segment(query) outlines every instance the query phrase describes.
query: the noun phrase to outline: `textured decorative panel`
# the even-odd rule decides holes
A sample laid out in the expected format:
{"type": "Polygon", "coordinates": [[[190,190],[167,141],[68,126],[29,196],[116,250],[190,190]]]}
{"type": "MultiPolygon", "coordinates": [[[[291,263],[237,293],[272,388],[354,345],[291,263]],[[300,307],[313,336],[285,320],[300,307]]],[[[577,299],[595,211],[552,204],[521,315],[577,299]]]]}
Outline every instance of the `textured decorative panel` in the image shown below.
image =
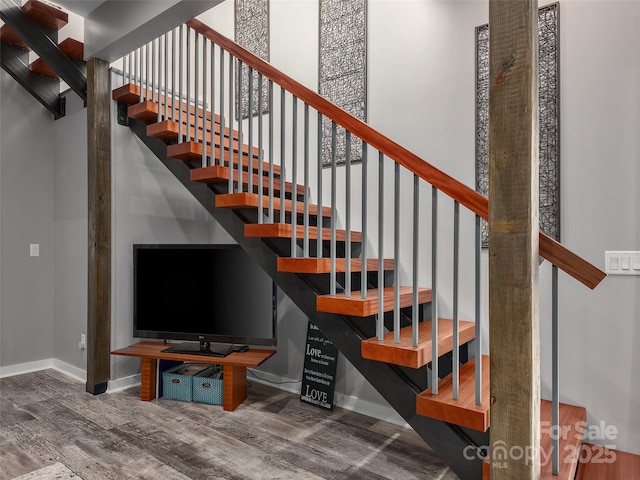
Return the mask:
{"type": "MultiPolygon", "coordinates": [[[[319,53],[319,93],[323,96],[360,120],[366,121],[366,96],[367,90],[366,79],[367,57],[367,0],[320,0],[319,53]]],[[[332,126],[328,119],[323,118],[322,131],[322,161],[324,166],[331,165],[332,126]]],[[[346,142],[344,129],[338,128],[336,138],[336,156],[338,164],[346,162],[346,142]]],[[[351,161],[360,161],[362,157],[361,143],[357,138],[352,138],[351,161]]]]}
{"type": "MultiPolygon", "coordinates": [[[[539,189],[539,208],[540,230],[553,239],[560,241],[560,180],[559,105],[559,4],[555,3],[539,9],[539,189]]],[[[488,197],[488,150],[489,128],[488,121],[489,101],[489,30],[488,24],[476,28],[476,191],[488,197]]],[[[482,246],[488,247],[488,223],[482,221],[482,246]]]]}
{"type": "MultiPolygon", "coordinates": [[[[242,46],[264,60],[269,61],[269,0],[235,0],[235,41],[242,46]]],[[[240,93],[239,70],[240,65],[236,64],[235,79],[236,96],[235,115],[237,120],[240,111],[242,118],[247,118],[249,114],[249,69],[248,65],[242,65],[242,89],[240,93]]],[[[253,117],[258,114],[258,74],[253,71],[252,112],[253,117]]],[[[262,113],[268,112],[268,81],[265,77],[263,81],[262,93],[262,113]]]]}

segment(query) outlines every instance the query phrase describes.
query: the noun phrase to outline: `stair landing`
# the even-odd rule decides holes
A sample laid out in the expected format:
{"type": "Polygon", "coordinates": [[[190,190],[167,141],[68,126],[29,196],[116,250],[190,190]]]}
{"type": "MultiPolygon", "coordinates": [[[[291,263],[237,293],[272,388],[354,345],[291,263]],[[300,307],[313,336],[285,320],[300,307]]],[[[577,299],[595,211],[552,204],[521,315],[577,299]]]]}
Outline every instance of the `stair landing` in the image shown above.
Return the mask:
{"type": "Polygon", "coordinates": [[[588,444],[584,444],[579,467],[575,480],[613,480],[640,479],[640,455],[636,455],[629,453],[611,449],[601,446],[588,444]]]}
{"type": "MultiPolygon", "coordinates": [[[[412,368],[419,368],[432,361],[432,320],[427,320],[419,324],[418,330],[419,334],[418,341],[418,346],[414,347],[412,340],[412,326],[405,327],[400,330],[400,340],[398,344],[394,343],[394,331],[386,333],[382,342],[378,341],[377,337],[362,341],[362,358],[379,361],[412,368]]],[[[453,320],[438,318],[438,352],[440,356],[453,351],[453,320]]],[[[475,322],[459,321],[459,341],[461,345],[471,341],[475,336],[475,322]]]]}
{"type": "MultiPolygon", "coordinates": [[[[586,410],[582,407],[560,403],[559,408],[559,423],[562,427],[559,445],[560,449],[559,464],[559,475],[553,475],[551,454],[552,450],[551,428],[552,422],[552,405],[550,401],[542,400],[540,412],[541,432],[541,445],[540,456],[541,466],[540,479],[545,480],[567,480],[580,479],[580,472],[576,478],[576,469],[578,468],[585,423],[586,419],[586,410]]],[[[595,476],[593,477],[584,477],[583,480],[628,479],[640,477],[626,476],[619,477],[595,476]]],[[[490,480],[490,464],[488,459],[483,464],[483,480],[490,480]]],[[[580,465],[579,470],[583,469],[584,465],[580,465]]]]}

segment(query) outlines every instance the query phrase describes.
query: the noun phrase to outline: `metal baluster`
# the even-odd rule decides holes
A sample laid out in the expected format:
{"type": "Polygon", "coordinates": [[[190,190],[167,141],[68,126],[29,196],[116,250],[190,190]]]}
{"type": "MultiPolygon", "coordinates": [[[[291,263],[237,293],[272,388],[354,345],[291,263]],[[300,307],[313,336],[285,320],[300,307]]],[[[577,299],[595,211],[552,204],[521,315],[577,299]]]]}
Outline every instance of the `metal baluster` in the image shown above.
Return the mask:
{"type": "Polygon", "coordinates": [[[259,207],[258,212],[258,223],[261,224],[264,222],[263,217],[263,210],[262,206],[263,202],[264,177],[263,166],[263,118],[262,103],[263,99],[262,95],[263,85],[263,77],[260,72],[258,75],[258,151],[258,203],[259,207]]]}
{"type": "Polygon", "coordinates": [[[378,193],[378,278],[378,314],[376,330],[378,341],[382,342],[384,338],[384,273],[383,268],[384,248],[384,156],[382,152],[379,152],[379,165],[378,178],[379,182],[378,193]]]}
{"type": "MultiPolygon", "coordinates": [[[[363,139],[362,144],[362,183],[361,187],[362,193],[361,203],[362,219],[361,244],[361,261],[363,265],[367,265],[367,242],[366,238],[367,226],[367,197],[368,181],[367,174],[368,170],[367,165],[367,156],[368,150],[367,145],[363,139]]],[[[367,275],[361,275],[361,299],[367,299],[367,275]]]]}
{"type": "Polygon", "coordinates": [[[128,76],[127,75],[128,55],[129,54],[125,54],[122,58],[122,71],[123,85],[126,85],[128,76]]]}
{"type": "MultiPolygon", "coordinates": [[[[234,66],[233,55],[229,54],[229,70],[228,74],[229,88],[229,163],[229,193],[234,193],[233,181],[234,169],[234,143],[235,143],[233,131],[234,115],[234,87],[233,74],[234,66]]],[[[239,177],[241,177],[242,165],[238,159],[238,166],[239,177]]],[[[239,138],[236,145],[240,146],[240,140],[239,138]]],[[[237,149],[241,152],[241,147],[237,149]]]]}
{"type": "MultiPolygon", "coordinates": [[[[237,110],[236,114],[238,123],[238,166],[237,189],[239,193],[243,192],[243,184],[242,177],[244,153],[243,138],[243,124],[242,111],[243,101],[242,103],[243,95],[243,63],[238,59],[237,64],[238,73],[237,80],[237,90],[235,90],[237,97],[237,110]]],[[[250,177],[251,175],[251,170],[247,170],[250,177]]]]}
{"type": "MultiPolygon", "coordinates": [[[[273,81],[269,79],[268,88],[268,92],[269,109],[268,113],[269,131],[269,158],[268,203],[268,218],[270,223],[275,223],[274,208],[274,190],[273,186],[274,180],[274,159],[273,136],[274,132],[273,119],[273,109],[274,105],[273,92],[273,81]]],[[[262,208],[261,204],[258,208],[262,208]]]]}
{"type": "MultiPolygon", "coordinates": [[[[322,206],[323,160],[322,137],[322,115],[319,111],[317,114],[317,199],[317,208],[321,210],[322,206]]],[[[317,247],[316,258],[323,258],[322,244],[323,230],[323,223],[321,215],[317,217],[317,247]]]]}
{"type": "Polygon", "coordinates": [[[434,395],[438,394],[438,340],[438,319],[437,262],[437,208],[437,189],[432,186],[432,302],[431,306],[432,312],[432,391],[434,395]]]}
{"type": "Polygon", "coordinates": [[[139,68],[139,60],[141,63],[141,55],[140,48],[137,48],[134,52],[134,82],[138,84],[139,88],[139,102],[142,102],[142,84],[141,79],[142,71],[141,64],[139,68]],[[138,76],[138,70],[140,70],[140,76],[138,76]]]}
{"type": "Polygon", "coordinates": [[[253,137],[254,110],[253,105],[253,91],[254,93],[253,83],[254,71],[252,67],[249,67],[248,91],[248,151],[249,149],[248,158],[248,192],[253,193],[253,168],[254,160],[253,137]]]}
{"type": "Polygon", "coordinates": [[[337,215],[336,204],[336,185],[337,143],[337,126],[335,121],[332,121],[331,154],[331,217],[330,254],[330,295],[335,296],[337,287],[336,283],[336,219],[337,215]]]}
{"type": "Polygon", "coordinates": [[[394,333],[394,343],[398,344],[400,340],[400,298],[399,294],[400,282],[399,259],[400,231],[400,164],[395,163],[394,174],[395,183],[394,188],[394,269],[394,313],[393,317],[394,333]]]}
{"type": "Polygon", "coordinates": [[[459,332],[458,309],[458,295],[459,273],[459,203],[454,200],[454,227],[453,280],[453,337],[452,380],[452,387],[453,399],[457,401],[459,394],[459,332]]]}
{"type": "MultiPolygon", "coordinates": [[[[156,38],[151,43],[151,101],[154,102],[156,101],[155,92],[155,80],[156,60],[156,56],[155,52],[156,48],[156,38]]],[[[158,108],[159,110],[159,105],[158,108]]]]}
{"type": "MultiPolygon", "coordinates": [[[[194,142],[198,143],[199,139],[199,69],[200,65],[199,52],[199,33],[194,31],[194,41],[195,45],[194,52],[194,65],[195,63],[194,79],[194,142]]],[[[206,151],[206,145],[203,144],[202,148],[206,151]]],[[[203,124],[205,119],[203,111],[203,124]]]]}
{"type": "MultiPolygon", "coordinates": [[[[224,93],[225,89],[225,52],[221,47],[220,52],[220,124],[219,147],[219,164],[224,167],[224,129],[226,124],[225,113],[225,97],[224,93]]],[[[232,165],[229,163],[229,172],[231,172],[232,165]]],[[[228,193],[233,193],[230,189],[228,193]]],[[[230,130],[230,137],[232,134],[230,130]]]]}
{"type": "Polygon", "coordinates": [[[165,109],[164,114],[164,119],[167,121],[168,117],[169,87],[168,89],[169,82],[169,78],[168,65],[169,61],[168,54],[168,38],[169,34],[167,32],[164,36],[164,87],[165,85],[164,92],[165,95],[164,102],[165,109]]]}
{"type": "Polygon", "coordinates": [[[215,166],[215,117],[216,117],[215,110],[215,45],[211,42],[206,42],[210,44],[210,63],[211,67],[210,78],[210,93],[211,97],[210,116],[211,117],[210,124],[210,161],[208,165],[215,166]]]}
{"type": "Polygon", "coordinates": [[[148,100],[149,96],[148,98],[149,91],[148,93],[149,85],[149,73],[150,67],[149,68],[150,59],[149,61],[150,54],[149,56],[150,47],[149,43],[146,44],[145,53],[145,85],[144,100],[148,100]]]}
{"type": "Polygon", "coordinates": [[[304,227],[303,252],[305,258],[309,258],[309,186],[309,110],[309,105],[305,103],[304,108],[304,181],[303,185],[304,189],[304,212],[303,221],[304,227]]]}
{"type": "MultiPolygon", "coordinates": [[[[351,298],[351,274],[352,270],[351,265],[351,132],[346,129],[345,136],[346,149],[345,168],[346,205],[345,227],[346,231],[345,256],[345,289],[344,287],[345,298],[351,298]]],[[[367,272],[366,265],[362,263],[361,268],[361,275],[366,276],[367,272]]]]}
{"type": "MultiPolygon", "coordinates": [[[[297,258],[297,207],[297,108],[297,97],[293,95],[292,130],[292,192],[291,196],[292,200],[292,217],[291,222],[292,226],[291,247],[291,258],[297,258]]],[[[281,189],[285,189],[285,182],[281,180],[281,189]]]]}
{"type": "MultiPolygon", "coordinates": [[[[190,142],[192,138],[191,133],[191,29],[187,27],[186,32],[186,141],[190,142]]],[[[197,109],[196,111],[196,119],[197,117],[197,109]]]]}
{"type": "MultiPolygon", "coordinates": [[[[184,140],[184,135],[185,129],[183,123],[183,111],[182,92],[184,91],[183,86],[184,57],[183,46],[183,25],[180,25],[179,30],[179,37],[178,41],[179,45],[179,64],[178,73],[179,77],[178,100],[178,122],[179,130],[178,143],[182,143],[184,140]]],[[[185,119],[185,123],[188,122],[188,118],[185,119]]]]}
{"type": "Polygon", "coordinates": [[[553,475],[559,475],[559,437],[558,433],[559,421],[559,342],[558,319],[558,267],[552,264],[552,432],[556,433],[552,437],[552,471],[553,475]]]}
{"type": "Polygon", "coordinates": [[[412,272],[412,285],[413,289],[412,302],[412,343],[413,347],[418,347],[419,327],[418,279],[419,249],[419,177],[414,174],[413,191],[413,249],[412,272]]]}
{"type": "MultiPolygon", "coordinates": [[[[171,33],[172,43],[172,52],[171,73],[172,107],[171,114],[171,118],[174,122],[176,119],[176,83],[175,79],[176,75],[176,64],[179,59],[177,52],[176,29],[173,29],[171,33]]],[[[178,127],[181,131],[182,127],[179,123],[178,127]]]]}
{"type": "Polygon", "coordinates": [[[480,271],[481,237],[481,218],[476,215],[475,230],[475,348],[475,385],[476,405],[481,405],[482,401],[482,367],[481,344],[480,289],[480,271]]]}
{"type": "MultiPolygon", "coordinates": [[[[281,100],[280,117],[281,121],[280,130],[280,223],[286,223],[285,194],[285,190],[284,186],[286,177],[285,174],[285,165],[286,161],[285,144],[285,91],[282,87],[280,88],[281,94],[281,100]]],[[[292,212],[292,216],[297,213],[292,212]]]]}
{"type": "MultiPolygon", "coordinates": [[[[207,43],[206,38],[202,37],[202,87],[203,95],[202,108],[203,112],[202,129],[202,160],[201,165],[204,169],[207,165],[207,106],[208,94],[207,83],[207,43]]],[[[210,130],[213,128],[213,111],[211,111],[210,130]]],[[[211,144],[211,149],[213,149],[213,144],[211,144]]]]}
{"type": "MultiPolygon", "coordinates": [[[[163,108],[162,87],[163,79],[162,75],[163,71],[163,66],[162,62],[163,58],[162,51],[162,41],[160,37],[158,40],[158,103],[157,120],[158,124],[161,121],[163,108]]],[[[165,104],[166,106],[166,99],[164,99],[165,104]]]]}

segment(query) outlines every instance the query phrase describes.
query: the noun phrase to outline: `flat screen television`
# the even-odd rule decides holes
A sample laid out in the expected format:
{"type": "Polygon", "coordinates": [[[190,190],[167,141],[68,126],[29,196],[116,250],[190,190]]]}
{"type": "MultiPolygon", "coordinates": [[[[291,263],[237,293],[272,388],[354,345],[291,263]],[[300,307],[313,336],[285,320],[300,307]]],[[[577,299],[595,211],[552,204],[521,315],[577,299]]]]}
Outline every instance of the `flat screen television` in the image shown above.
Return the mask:
{"type": "Polygon", "coordinates": [[[277,345],[276,326],[277,313],[276,284],[238,245],[147,245],[137,244],[133,246],[134,286],[134,312],[133,337],[191,341],[170,346],[166,351],[217,356],[223,356],[234,351],[245,351],[249,345],[272,346],[277,345]]]}

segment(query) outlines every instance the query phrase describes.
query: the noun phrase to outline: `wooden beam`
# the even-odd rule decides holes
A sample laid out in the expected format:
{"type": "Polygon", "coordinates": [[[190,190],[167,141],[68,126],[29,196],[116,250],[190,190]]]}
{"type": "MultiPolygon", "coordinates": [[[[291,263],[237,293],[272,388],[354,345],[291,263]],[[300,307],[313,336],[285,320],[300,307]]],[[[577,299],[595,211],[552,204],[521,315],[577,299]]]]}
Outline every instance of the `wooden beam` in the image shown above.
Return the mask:
{"type": "Polygon", "coordinates": [[[111,287],[111,154],[109,64],[103,60],[92,58],[87,63],[87,81],[88,193],[88,279],[87,376],[86,391],[96,394],[105,392],[110,374],[111,287]]]}
{"type": "Polygon", "coordinates": [[[539,478],[540,416],[539,359],[538,264],[539,247],[538,194],[538,12],[537,0],[489,0],[490,33],[489,184],[489,282],[491,417],[490,443],[492,452],[491,480],[511,479],[532,480],[539,478]]]}

